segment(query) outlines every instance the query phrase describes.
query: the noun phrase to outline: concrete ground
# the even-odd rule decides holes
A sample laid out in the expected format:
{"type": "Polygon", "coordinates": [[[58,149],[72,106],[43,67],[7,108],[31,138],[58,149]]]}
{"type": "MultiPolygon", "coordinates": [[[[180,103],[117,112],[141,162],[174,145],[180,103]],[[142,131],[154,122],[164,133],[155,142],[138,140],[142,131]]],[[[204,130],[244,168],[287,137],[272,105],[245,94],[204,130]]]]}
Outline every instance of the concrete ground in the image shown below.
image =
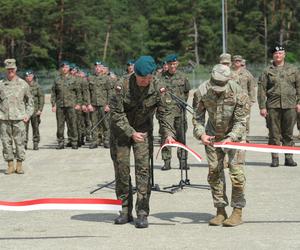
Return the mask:
{"type": "MultiPolygon", "coordinates": [[[[280,159],[281,167],[273,169],[269,167],[270,155],[265,153],[248,152],[245,169],[247,178],[246,193],[247,205],[243,212],[244,224],[235,228],[213,227],[208,226],[208,222],[215,213],[210,192],[207,188],[207,174],[208,170],[206,160],[200,163],[190,155],[188,162],[192,168],[187,172],[191,184],[199,184],[200,188],[188,186],[173,194],[157,192],[152,192],[150,204],[149,229],[136,229],[132,223],[120,226],[112,223],[117,214],[109,211],[52,211],[10,212],[0,211],[0,249],[173,249],[300,249],[300,215],[299,211],[300,197],[300,167],[292,168],[283,166],[283,155],[280,159]]],[[[25,175],[4,175],[6,165],[3,159],[0,165],[0,200],[16,201],[47,197],[84,197],[115,198],[113,184],[90,195],[90,191],[113,180],[114,172],[108,149],[100,148],[91,150],[86,146],[77,150],[68,149],[62,150],[55,150],[56,142],[55,136],[56,130],[55,116],[50,110],[50,105],[46,103],[40,128],[41,138],[40,151],[33,151],[30,143],[25,164],[25,175]]],[[[154,160],[154,170],[155,182],[160,188],[179,183],[180,175],[175,151],[173,148],[172,170],[164,172],[160,170],[163,162],[160,158],[154,160]]],[[[252,111],[251,135],[260,136],[268,135],[264,121],[258,114],[258,109],[255,105],[252,111]]],[[[187,144],[205,158],[204,147],[192,137],[192,130],[191,119],[189,119],[189,129],[187,135],[187,144]]],[[[226,170],[228,186],[227,192],[230,198],[230,181],[226,170]]],[[[300,164],[300,156],[295,156],[296,161],[300,164]]],[[[155,157],[159,147],[155,147],[155,157]]],[[[227,207],[227,212],[231,213],[231,208],[227,207]]]]}

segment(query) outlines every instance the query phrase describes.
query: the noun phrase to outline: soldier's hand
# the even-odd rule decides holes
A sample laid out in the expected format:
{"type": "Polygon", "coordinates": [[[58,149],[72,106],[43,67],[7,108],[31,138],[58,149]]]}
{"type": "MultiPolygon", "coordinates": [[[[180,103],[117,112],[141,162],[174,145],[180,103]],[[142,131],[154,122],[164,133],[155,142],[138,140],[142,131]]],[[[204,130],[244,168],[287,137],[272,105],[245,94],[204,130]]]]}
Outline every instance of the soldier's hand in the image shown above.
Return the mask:
{"type": "Polygon", "coordinates": [[[260,115],[265,118],[268,114],[267,109],[264,108],[260,110],[260,115]]]}
{"type": "Polygon", "coordinates": [[[52,108],[52,112],[56,112],[56,106],[53,106],[52,108]]]}
{"type": "Polygon", "coordinates": [[[89,112],[93,112],[94,110],[93,106],[90,104],[87,106],[87,108],[89,112]]]}
{"type": "Polygon", "coordinates": [[[110,111],[110,109],[109,105],[105,105],[104,110],[106,113],[110,111]]]}
{"type": "Polygon", "coordinates": [[[297,103],[296,108],[297,113],[300,113],[300,104],[298,104],[297,103]]]}
{"type": "Polygon", "coordinates": [[[23,122],[27,123],[29,121],[29,117],[27,116],[23,118],[23,122]]]}
{"type": "Polygon", "coordinates": [[[74,109],[77,110],[81,110],[81,106],[78,104],[76,105],[75,105],[74,109]]]}
{"type": "Polygon", "coordinates": [[[172,136],[168,136],[165,141],[165,143],[170,144],[176,142],[176,141],[172,136]]]}
{"type": "Polygon", "coordinates": [[[134,132],[132,136],[132,139],[136,142],[144,142],[147,135],[147,133],[135,132],[134,132]]]}
{"type": "Polygon", "coordinates": [[[87,112],[88,110],[87,111],[87,106],[86,105],[82,105],[82,106],[81,108],[83,112],[87,112]]]}
{"type": "Polygon", "coordinates": [[[204,134],[201,136],[201,140],[204,145],[213,145],[213,141],[215,138],[215,136],[211,136],[204,134]]]}
{"type": "Polygon", "coordinates": [[[42,113],[39,109],[36,113],[37,116],[40,116],[42,113]]]}

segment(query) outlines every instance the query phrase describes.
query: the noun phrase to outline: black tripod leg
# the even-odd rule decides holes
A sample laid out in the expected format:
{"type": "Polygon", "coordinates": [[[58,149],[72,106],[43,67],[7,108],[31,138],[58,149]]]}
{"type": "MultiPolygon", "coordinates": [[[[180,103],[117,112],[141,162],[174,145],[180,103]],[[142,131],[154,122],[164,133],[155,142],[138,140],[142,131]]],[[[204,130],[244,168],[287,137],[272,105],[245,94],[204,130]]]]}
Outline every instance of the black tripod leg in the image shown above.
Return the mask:
{"type": "Polygon", "coordinates": [[[97,191],[109,186],[115,182],[115,180],[114,180],[110,182],[101,186],[98,188],[90,192],[90,194],[92,194],[96,192],[97,191]]]}

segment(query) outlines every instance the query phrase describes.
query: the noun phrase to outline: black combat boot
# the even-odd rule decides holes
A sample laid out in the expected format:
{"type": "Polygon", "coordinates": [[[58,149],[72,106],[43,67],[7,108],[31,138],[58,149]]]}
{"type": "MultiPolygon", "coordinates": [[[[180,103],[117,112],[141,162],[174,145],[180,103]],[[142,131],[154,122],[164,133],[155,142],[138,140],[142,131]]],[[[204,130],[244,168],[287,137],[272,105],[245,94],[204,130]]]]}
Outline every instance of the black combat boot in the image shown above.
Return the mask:
{"type": "Polygon", "coordinates": [[[122,225],[123,224],[129,223],[133,221],[133,219],[132,215],[126,214],[128,213],[123,213],[121,212],[119,216],[114,220],[114,224],[122,225]]]}
{"type": "Polygon", "coordinates": [[[98,147],[97,143],[93,142],[95,143],[92,143],[89,147],[90,149],[94,149],[98,147]]]}
{"type": "Polygon", "coordinates": [[[138,215],[138,216],[135,222],[135,227],[138,228],[146,228],[148,227],[148,223],[147,216],[145,215],[138,215]]]}
{"type": "Polygon", "coordinates": [[[272,167],[278,167],[279,165],[279,157],[277,153],[272,153],[272,163],[269,165],[272,167]]]}
{"type": "Polygon", "coordinates": [[[72,147],[72,143],[69,141],[66,145],[66,147],[72,147]]]}
{"type": "Polygon", "coordinates": [[[169,160],[165,160],[164,162],[164,166],[160,169],[164,171],[172,169],[171,168],[171,164],[170,166],[171,161],[169,160]]]}
{"type": "Polygon", "coordinates": [[[294,158],[285,158],[285,161],[284,165],[287,166],[293,167],[297,166],[297,163],[292,159],[294,158]]]}
{"type": "Polygon", "coordinates": [[[110,142],[108,141],[104,141],[103,145],[105,149],[106,148],[110,148],[110,142]]]}
{"type": "Polygon", "coordinates": [[[39,150],[38,143],[34,142],[33,145],[33,150],[39,150]]]}
{"type": "Polygon", "coordinates": [[[78,145],[76,144],[72,144],[72,149],[78,149],[78,145]]]}
{"type": "Polygon", "coordinates": [[[61,149],[64,149],[64,143],[59,143],[57,147],[55,148],[59,150],[61,149]]]}

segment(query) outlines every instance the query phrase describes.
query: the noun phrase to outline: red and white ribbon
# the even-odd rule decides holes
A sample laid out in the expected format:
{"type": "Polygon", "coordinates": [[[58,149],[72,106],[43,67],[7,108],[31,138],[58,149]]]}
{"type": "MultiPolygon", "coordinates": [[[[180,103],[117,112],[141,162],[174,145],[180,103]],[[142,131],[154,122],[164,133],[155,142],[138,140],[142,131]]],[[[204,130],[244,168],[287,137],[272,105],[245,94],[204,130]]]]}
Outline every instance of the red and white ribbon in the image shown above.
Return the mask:
{"type": "Polygon", "coordinates": [[[113,199],[106,199],[76,198],[44,198],[40,199],[30,200],[14,202],[6,201],[0,201],[0,210],[11,211],[25,211],[46,210],[99,210],[118,211],[122,211],[122,201],[113,199]]]}
{"type": "Polygon", "coordinates": [[[160,152],[163,148],[168,146],[173,147],[178,147],[183,149],[187,151],[191,154],[200,162],[204,159],[197,153],[193,150],[187,146],[179,142],[175,141],[174,143],[166,143],[161,146],[157,154],[156,158],[157,158],[160,152]]]}
{"type": "Polygon", "coordinates": [[[217,142],[219,143],[214,143],[214,147],[224,148],[231,149],[236,149],[248,151],[261,152],[279,153],[292,154],[300,154],[300,147],[286,146],[271,145],[265,144],[256,144],[246,143],[232,142],[228,142],[222,143],[224,142],[217,142]]]}

